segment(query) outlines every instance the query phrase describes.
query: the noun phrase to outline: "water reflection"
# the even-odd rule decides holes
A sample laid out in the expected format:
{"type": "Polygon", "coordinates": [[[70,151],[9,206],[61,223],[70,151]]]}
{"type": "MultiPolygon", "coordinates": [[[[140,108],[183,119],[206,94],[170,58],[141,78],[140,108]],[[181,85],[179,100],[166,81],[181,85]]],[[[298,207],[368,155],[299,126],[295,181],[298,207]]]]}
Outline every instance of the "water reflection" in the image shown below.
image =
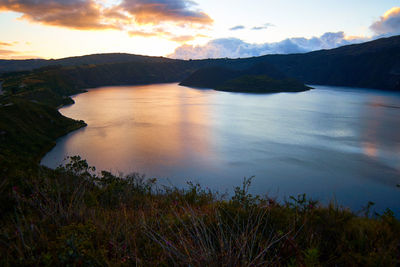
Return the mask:
{"type": "Polygon", "coordinates": [[[400,95],[378,91],[322,86],[307,92],[264,95],[240,94],[194,89],[171,84],[122,87],[107,87],[91,90],[75,97],[76,104],[62,109],[62,113],[69,117],[85,120],[89,126],[60,139],[54,149],[44,157],[42,163],[51,167],[58,166],[66,155],[80,155],[98,168],[126,173],[134,171],[161,178],[160,182],[167,183],[166,177],[173,185],[182,186],[188,180],[194,180],[212,188],[224,191],[239,185],[244,177],[256,176],[251,192],[261,194],[268,193],[282,197],[304,193],[324,201],[334,198],[341,204],[358,209],[370,201],[376,202],[378,209],[391,208],[400,215],[400,193],[396,185],[400,180],[400,108],[400,95]]]}
{"type": "Polygon", "coordinates": [[[398,170],[399,170],[398,166],[400,165],[400,154],[398,148],[400,133],[400,127],[396,127],[400,122],[400,109],[397,108],[398,98],[394,97],[378,95],[373,95],[368,98],[368,104],[364,106],[362,122],[364,122],[361,132],[362,136],[364,152],[367,156],[375,158],[383,162],[398,170]]]}
{"type": "Polygon", "coordinates": [[[377,148],[375,144],[374,143],[366,142],[364,144],[364,153],[368,156],[373,158],[377,156],[377,148]]]}
{"type": "Polygon", "coordinates": [[[191,160],[191,155],[195,153],[197,158],[215,158],[210,147],[210,127],[203,127],[209,123],[210,106],[206,105],[213,96],[213,91],[206,94],[195,90],[170,90],[176,88],[175,84],[159,85],[155,88],[151,86],[140,86],[133,89],[120,87],[114,87],[95,89],[85,94],[79,95],[75,105],[64,108],[60,111],[68,117],[84,119],[89,126],[75,134],[70,135],[66,138],[56,147],[57,153],[66,155],[79,154],[89,159],[91,163],[103,168],[128,172],[132,171],[161,170],[165,167],[178,168],[178,165],[191,160]]]}

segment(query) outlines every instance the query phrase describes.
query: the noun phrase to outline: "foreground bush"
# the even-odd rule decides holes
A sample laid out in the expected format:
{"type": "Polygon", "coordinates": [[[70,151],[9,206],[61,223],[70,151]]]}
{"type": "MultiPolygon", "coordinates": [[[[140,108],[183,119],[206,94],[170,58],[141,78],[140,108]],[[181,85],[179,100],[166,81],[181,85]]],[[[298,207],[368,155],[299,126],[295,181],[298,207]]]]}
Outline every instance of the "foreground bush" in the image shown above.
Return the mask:
{"type": "Polygon", "coordinates": [[[11,177],[1,177],[0,191],[2,210],[0,240],[1,265],[7,266],[22,265],[82,265],[86,266],[125,265],[153,266],[162,265],[211,266],[398,266],[400,262],[400,223],[389,210],[383,214],[369,219],[368,212],[362,218],[348,210],[332,205],[324,207],[302,195],[295,197],[284,203],[278,203],[273,199],[249,195],[248,190],[252,179],[244,180],[242,187],[236,187],[233,198],[227,199],[191,183],[187,189],[159,187],[154,179],[147,179],[137,174],[120,177],[104,171],[99,174],[79,157],[72,157],[66,166],[51,170],[43,167],[14,172],[11,177]]]}

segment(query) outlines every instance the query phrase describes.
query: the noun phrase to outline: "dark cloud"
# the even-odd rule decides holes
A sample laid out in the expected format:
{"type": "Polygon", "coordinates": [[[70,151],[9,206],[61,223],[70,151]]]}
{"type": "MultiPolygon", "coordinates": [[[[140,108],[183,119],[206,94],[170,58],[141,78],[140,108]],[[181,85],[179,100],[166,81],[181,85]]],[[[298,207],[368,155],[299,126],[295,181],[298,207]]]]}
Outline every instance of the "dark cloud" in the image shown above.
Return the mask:
{"type": "Polygon", "coordinates": [[[109,22],[107,18],[103,15],[104,8],[98,4],[93,0],[14,0],[0,0],[0,11],[12,11],[22,13],[22,18],[31,21],[49,25],[62,26],[77,29],[81,29],[85,30],[92,29],[98,29],[117,28],[117,26],[109,22]]]}
{"type": "Polygon", "coordinates": [[[22,18],[34,22],[83,30],[120,29],[131,28],[134,23],[143,24],[157,24],[165,22],[172,22],[181,24],[194,24],[207,25],[212,23],[212,19],[205,13],[197,9],[195,2],[188,0],[124,0],[120,3],[107,7],[96,0],[0,0],[0,11],[12,11],[22,13],[22,18]]]}
{"type": "Polygon", "coordinates": [[[236,25],[238,26],[235,26],[229,29],[229,30],[233,31],[245,29],[245,26],[241,25],[236,25]]]}
{"type": "Polygon", "coordinates": [[[373,23],[370,27],[370,28],[376,35],[387,36],[395,35],[400,34],[400,7],[394,7],[389,10],[377,21],[373,23]]]}
{"type": "Polygon", "coordinates": [[[135,16],[135,21],[141,24],[152,24],[170,21],[175,22],[188,23],[211,24],[213,21],[207,14],[195,8],[198,5],[194,2],[189,0],[123,0],[120,7],[131,14],[135,16]]]}
{"type": "Polygon", "coordinates": [[[254,30],[262,30],[267,29],[275,25],[271,24],[272,23],[265,23],[264,25],[260,26],[256,26],[251,29],[254,30]]]}
{"type": "Polygon", "coordinates": [[[345,36],[343,32],[338,32],[334,33],[328,32],[319,37],[305,38],[289,38],[279,42],[259,44],[254,44],[248,43],[236,38],[223,38],[213,40],[202,46],[185,45],[178,47],[170,57],[175,58],[187,59],[194,58],[221,58],[225,57],[234,58],[258,56],[268,54],[279,54],[300,53],[323,49],[329,49],[344,45],[365,41],[365,39],[357,38],[350,40],[345,39],[345,36]]]}

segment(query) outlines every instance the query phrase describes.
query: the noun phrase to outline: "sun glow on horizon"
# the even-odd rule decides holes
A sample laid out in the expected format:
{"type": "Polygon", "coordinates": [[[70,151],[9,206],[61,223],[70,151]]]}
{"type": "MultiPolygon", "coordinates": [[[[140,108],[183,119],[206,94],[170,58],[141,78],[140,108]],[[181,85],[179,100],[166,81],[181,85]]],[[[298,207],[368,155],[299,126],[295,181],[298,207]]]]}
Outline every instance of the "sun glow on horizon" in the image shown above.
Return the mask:
{"type": "MultiPolygon", "coordinates": [[[[0,25],[5,26],[0,28],[0,58],[7,59],[38,58],[51,59],[100,53],[127,53],[154,56],[169,56],[184,45],[191,47],[204,47],[211,41],[223,38],[236,38],[255,46],[273,42],[279,42],[287,38],[315,38],[329,32],[335,33],[343,32],[343,40],[351,41],[366,40],[375,34],[385,34],[388,28],[396,34],[397,28],[388,22],[400,18],[400,7],[395,7],[395,0],[385,0],[378,4],[365,3],[365,13],[355,13],[351,10],[357,8],[357,0],[346,4],[324,3],[314,0],[307,3],[288,2],[276,4],[271,1],[256,1],[248,6],[237,0],[222,0],[217,2],[209,0],[199,0],[195,2],[187,0],[134,0],[81,0],[61,1],[41,0],[34,3],[21,0],[10,1],[0,0],[0,25]],[[323,15],[327,5],[332,13],[323,15]],[[371,27],[372,17],[380,18],[371,27]],[[325,23],[314,23],[319,20],[325,23]]],[[[222,49],[226,47],[213,46],[206,49],[222,49]]],[[[232,46],[233,51],[241,48],[232,46]]]]}

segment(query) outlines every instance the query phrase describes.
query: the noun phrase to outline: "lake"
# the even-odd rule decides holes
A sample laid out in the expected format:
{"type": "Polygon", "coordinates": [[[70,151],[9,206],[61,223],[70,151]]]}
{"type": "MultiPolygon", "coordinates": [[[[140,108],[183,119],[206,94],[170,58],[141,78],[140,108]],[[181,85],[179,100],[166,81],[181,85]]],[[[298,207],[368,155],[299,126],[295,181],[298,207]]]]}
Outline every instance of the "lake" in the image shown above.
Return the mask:
{"type": "Polygon", "coordinates": [[[142,86],[106,87],[91,89],[86,93],[74,96],[75,104],[59,109],[62,114],[71,118],[83,120],[89,125],[57,140],[57,144],[42,160],[42,164],[51,167],[59,166],[67,155],[80,155],[99,170],[128,173],[137,172],[158,178],[159,183],[185,187],[187,181],[199,182],[202,186],[223,192],[232,193],[234,186],[240,185],[244,177],[254,176],[251,193],[264,194],[281,199],[304,193],[325,203],[333,201],[357,211],[371,201],[375,202],[378,212],[390,207],[396,214],[400,214],[400,181],[400,94],[374,90],[324,86],[313,86],[315,90],[299,93],[256,94],[220,92],[212,90],[183,87],[176,84],[155,84],[142,86]]]}

